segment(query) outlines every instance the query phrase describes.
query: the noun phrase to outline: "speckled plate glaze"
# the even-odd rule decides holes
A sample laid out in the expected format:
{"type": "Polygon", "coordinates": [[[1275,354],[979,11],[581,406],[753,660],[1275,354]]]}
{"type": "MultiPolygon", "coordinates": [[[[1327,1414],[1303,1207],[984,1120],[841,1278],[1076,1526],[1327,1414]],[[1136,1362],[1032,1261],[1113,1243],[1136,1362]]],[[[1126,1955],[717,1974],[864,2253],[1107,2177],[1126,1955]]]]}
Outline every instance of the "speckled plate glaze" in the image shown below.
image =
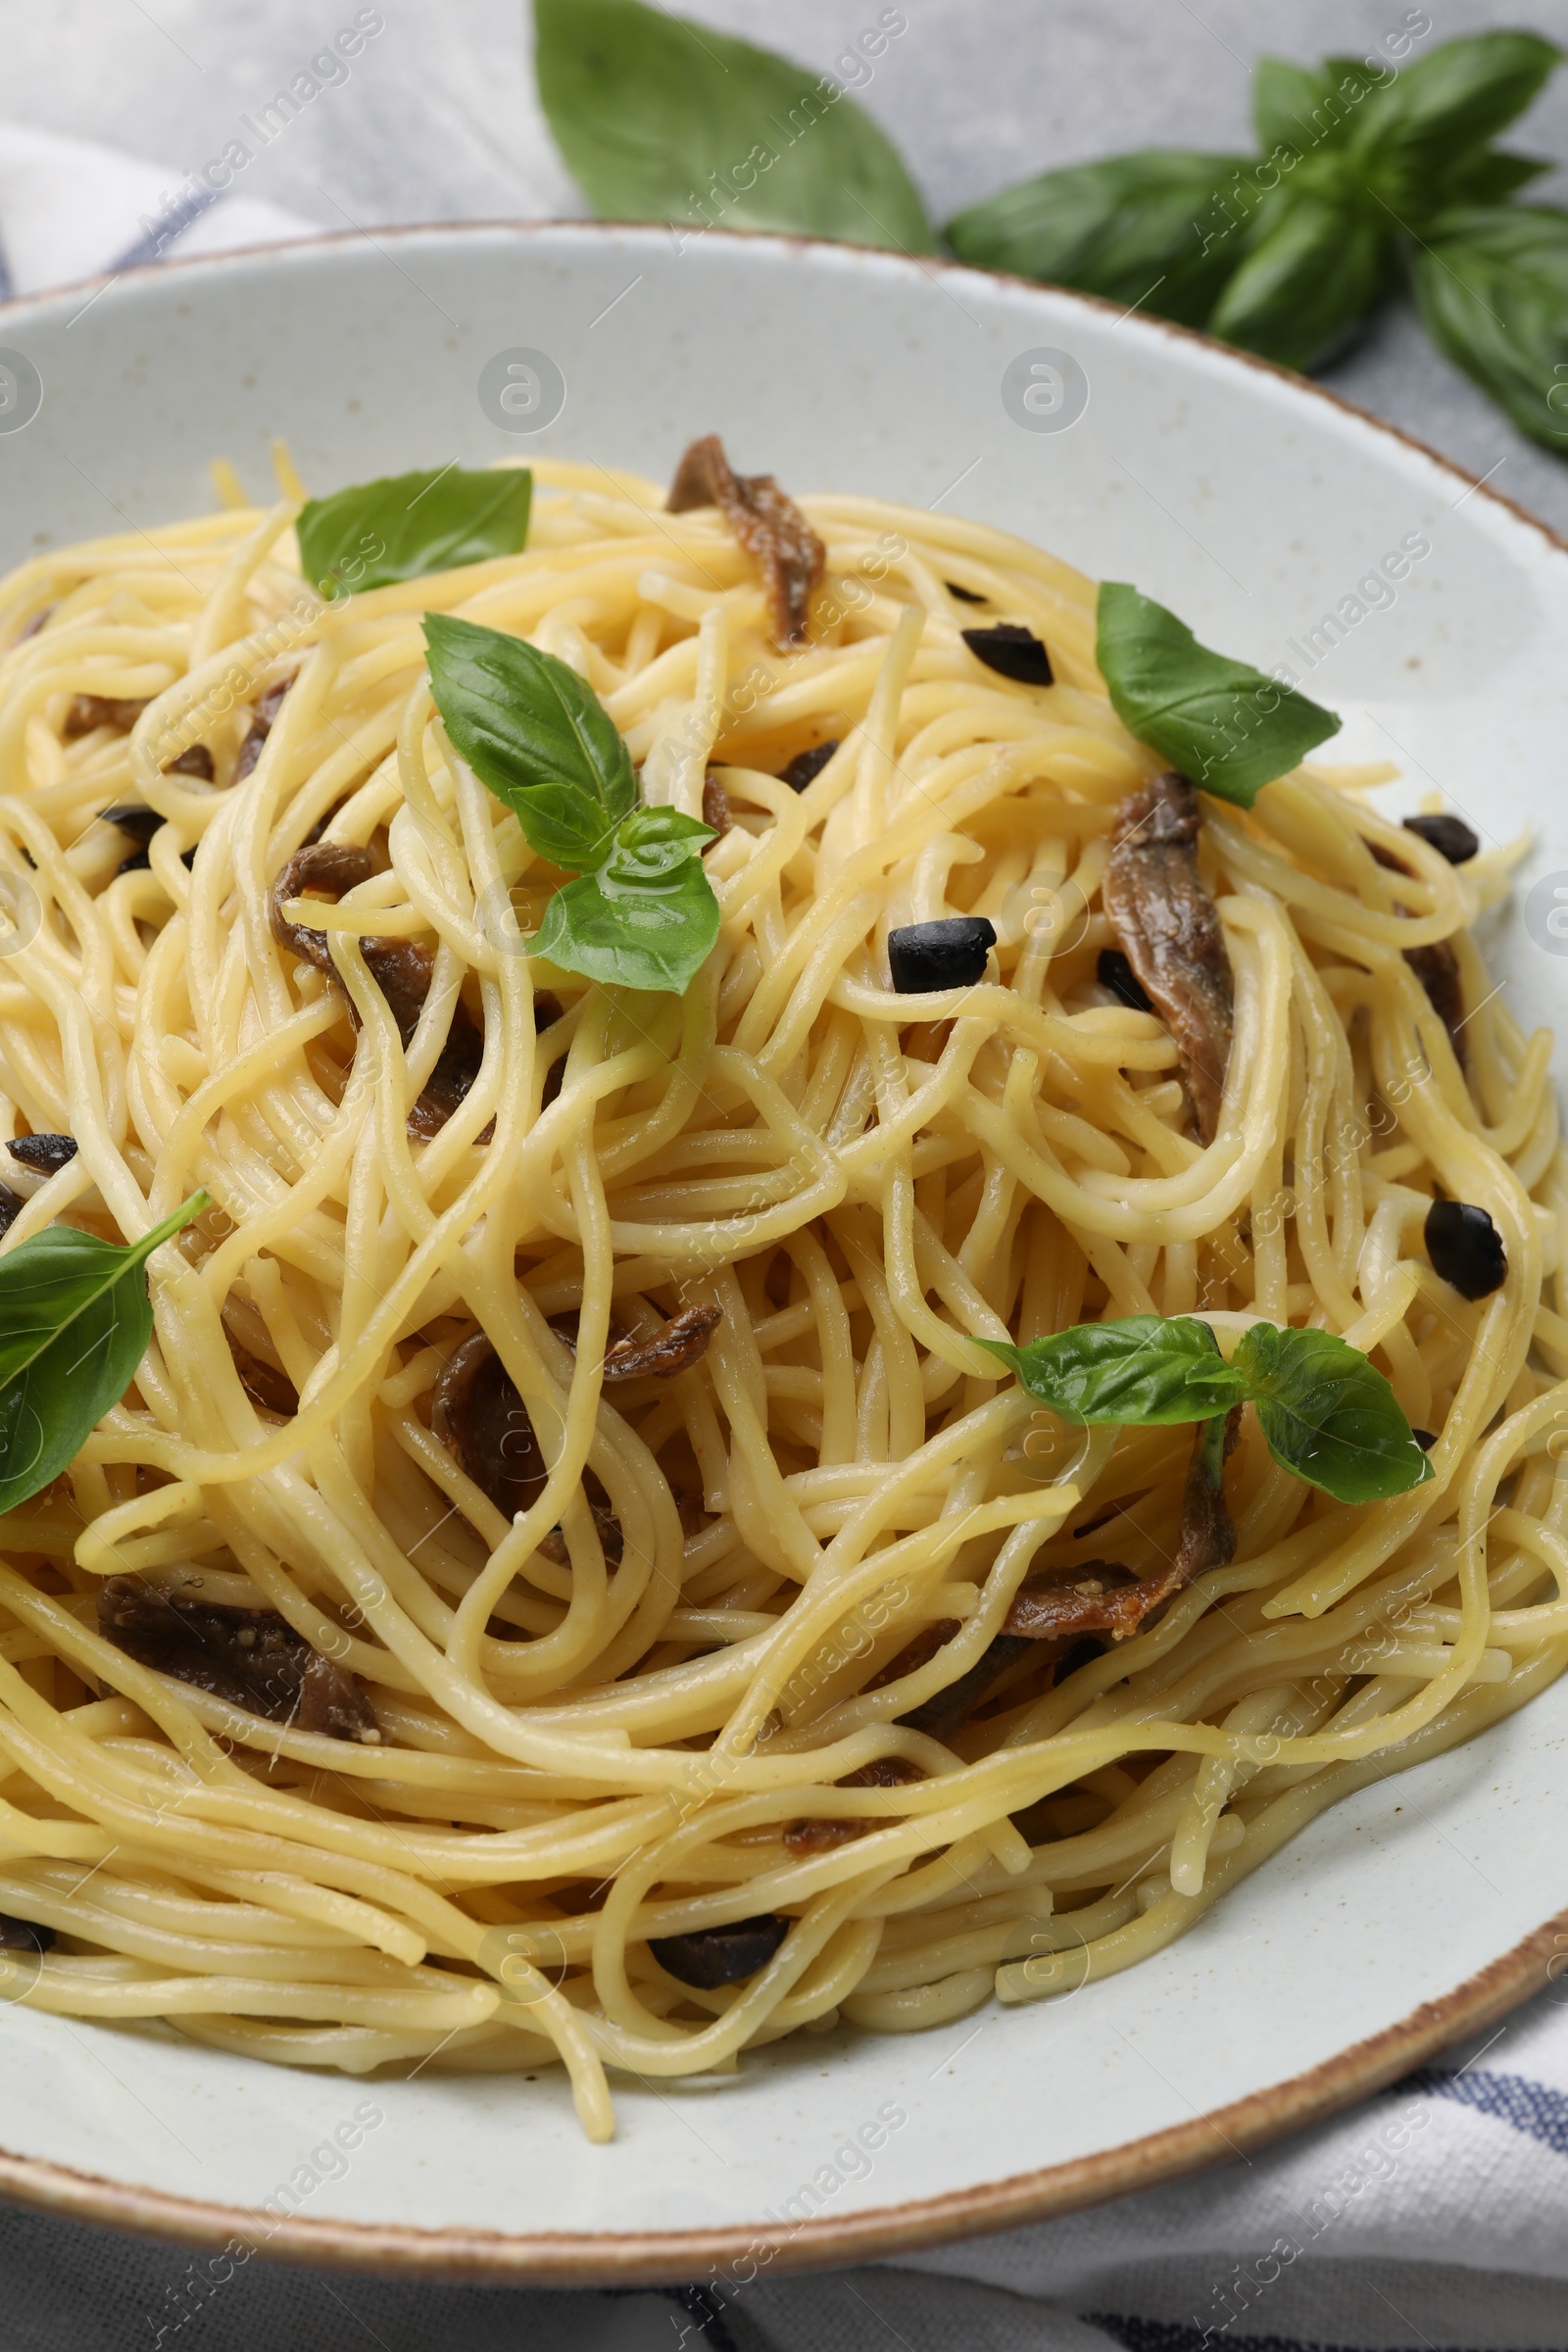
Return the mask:
{"type": "MultiPolygon", "coordinates": [[[[0,311],[0,360],[20,352],[43,386],[39,414],[0,438],[0,547],[8,564],[48,545],[205,509],[209,456],[226,454],[262,496],[269,436],[284,433],[306,479],[322,490],[390,470],[541,451],[666,475],[688,438],[716,428],[744,469],[772,469],[789,488],[867,492],[999,523],[1176,606],[1205,638],[1270,668],[1283,662],[1347,720],[1328,757],[1398,760],[1394,809],[1435,785],[1490,840],[1537,830],[1524,885],[1567,883],[1568,550],[1540,525],[1415,444],[1304,382],[1173,328],[1058,292],[896,256],[784,240],[596,225],[502,225],[388,232],[167,268],[0,311]]],[[[1057,2212],[1229,2156],[1367,2093],[1541,1986],[1568,1937],[1568,1681],[1469,1746],[1343,1801],[1165,1953],[1076,1995],[909,2037],[806,2036],[747,2059],[737,2077],[657,2089],[620,2082],[615,2143],[586,2145],[560,2079],[360,2081],[267,2069],[149,2031],[105,2030],[0,2006],[0,2192],[104,2223],[311,2261],[494,2278],[687,2278],[858,2259],[1057,2212]]],[[[1498,921],[1488,944],[1526,1025],[1561,1015],[1568,968],[1541,914],[1498,921]]]]}

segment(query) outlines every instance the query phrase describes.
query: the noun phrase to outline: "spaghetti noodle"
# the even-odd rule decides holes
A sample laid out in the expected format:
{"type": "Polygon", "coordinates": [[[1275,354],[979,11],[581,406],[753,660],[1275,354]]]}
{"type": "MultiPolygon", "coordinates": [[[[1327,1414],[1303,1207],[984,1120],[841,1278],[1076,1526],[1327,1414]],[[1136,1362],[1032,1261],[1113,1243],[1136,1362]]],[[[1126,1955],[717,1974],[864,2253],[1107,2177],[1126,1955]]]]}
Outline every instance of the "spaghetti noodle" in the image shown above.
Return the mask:
{"type": "Polygon", "coordinates": [[[38,556],[0,586],[0,1134],[17,1246],[56,1218],[132,1242],[200,1187],[214,1205],[149,1262],[156,1334],[133,1386],[53,1486],[0,1519],[0,1929],[15,1995],[73,2018],[156,2020],[222,2049],[313,2067],[565,2068],[587,2132],[611,2132],[606,2069],[652,2079],[734,2068],[741,2050],[836,2021],[894,2032],[1053,1992],[1158,1950],[1339,1795],[1480,1732],[1568,1663],[1568,1508],[1552,1451],[1568,1396],[1568,1311],[1554,1290],[1568,1200],[1544,1034],[1525,1040],[1489,983],[1469,927],[1507,891],[1508,853],[1453,864],[1362,797],[1376,773],[1297,768],[1246,810],[1207,801],[1198,856],[1234,975],[1234,1043],[1200,1141],[1171,1030],[1100,961],[1119,944],[1101,893],[1120,808],[1158,766],[1113,715],[1095,667],[1093,588],[1064,564],[992,528],[846,496],[801,502],[827,554],[804,645],[782,652],[754,557],[711,506],[668,513],[656,488],[595,466],[543,464],[526,552],[326,602],[295,568],[292,499],[38,556]],[[1325,1329],[1373,1357],[1432,1446],[1430,1483],[1360,1509],[1332,1502],[1270,1459],[1249,1409],[1223,1478],[1236,1545],[1122,1639],[1032,1637],[1023,1580],[1094,1590],[1159,1572],[1177,1551],[1191,1444],[1181,1429],[1064,1427],[977,1345],[1148,1312],[1325,1329]],[[419,623],[431,611],[530,639],[589,680],[640,766],[642,797],[724,821],[704,861],[722,912],[718,945],[682,998],[591,985],[528,955],[556,876],[449,745],[433,708],[419,623]],[[909,999],[887,984],[890,929],[984,916],[997,941],[985,978],[909,999]],[[1471,1303],[1422,1254],[1423,1217],[1440,1197],[1485,1207],[1506,1250],[1502,1287],[1471,1303]],[[983,667],[961,636],[980,614],[1049,647],[1049,687],[983,667]],[[1467,1017],[1452,1034],[1423,981],[1418,953],[1448,942],[1467,1017]],[[399,1000],[388,943],[421,975],[399,1000]]]}

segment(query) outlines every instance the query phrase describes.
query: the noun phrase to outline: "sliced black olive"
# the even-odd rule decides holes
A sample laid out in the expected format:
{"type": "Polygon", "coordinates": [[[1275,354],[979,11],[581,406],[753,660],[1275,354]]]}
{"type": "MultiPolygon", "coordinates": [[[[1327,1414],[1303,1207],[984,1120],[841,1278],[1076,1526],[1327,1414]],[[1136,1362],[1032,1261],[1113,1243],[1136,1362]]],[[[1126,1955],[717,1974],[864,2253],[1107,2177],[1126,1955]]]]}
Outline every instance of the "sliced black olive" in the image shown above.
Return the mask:
{"type": "Polygon", "coordinates": [[[710,1990],[749,1978],[769,1962],[784,1940],[791,1923],[779,1915],[761,1915],[712,1929],[649,1940],[649,1949],[666,1973],[687,1984],[710,1990]]]}
{"type": "Polygon", "coordinates": [[[48,1926],[17,1919],[0,1913],[0,1950],[42,1954],[51,1948],[56,1940],[56,1931],[48,1926]]]}
{"type": "Polygon", "coordinates": [[[1126,1007],[1146,1012],[1152,1010],[1152,1001],[1138,979],[1126,955],[1117,949],[1105,949],[1100,953],[1097,965],[1097,976],[1101,985],[1104,987],[1126,1007]]]}
{"type": "Polygon", "coordinates": [[[987,597],[980,593],[969,589],[949,579],[945,584],[952,595],[963,602],[971,604],[984,604],[990,601],[987,597]]]}
{"type": "Polygon", "coordinates": [[[1500,1288],[1508,1271],[1503,1240],[1488,1211],[1476,1204],[1442,1200],[1434,1201],[1425,1219],[1424,1236],[1431,1264],[1440,1277],[1468,1299],[1477,1300],[1500,1288]]]}
{"type": "Polygon", "coordinates": [[[1411,1433],[1414,1440],[1423,1452],[1429,1452],[1438,1441],[1436,1433],[1413,1427],[1411,1433]]]}
{"type": "Polygon", "coordinates": [[[107,808],[100,812],[102,820],[116,826],[144,849],[166,820],[159,812],[141,804],[122,804],[107,808]]]}
{"type": "Polygon", "coordinates": [[[43,1133],[18,1138],[8,1146],[11,1155],[22,1165],[41,1175],[52,1176],[69,1163],[76,1154],[78,1145],[71,1135],[43,1133]]]}
{"type": "Polygon", "coordinates": [[[992,626],[961,631],[962,639],[979,661],[994,671],[1016,682],[1039,687],[1051,686],[1054,679],[1047,648],[1033,632],[1018,623],[999,623],[992,626]]]}
{"type": "Polygon", "coordinates": [[[1451,865],[1466,863],[1478,854],[1480,847],[1479,837],[1465,821],[1450,813],[1406,817],[1402,828],[1410,831],[1440,853],[1451,865]]]}
{"type": "Polygon", "coordinates": [[[984,976],[988,954],[998,938],[993,924],[986,917],[958,916],[899,927],[889,934],[888,947],[893,989],[900,994],[927,993],[974,984],[984,976]]]}
{"type": "Polygon", "coordinates": [[[8,1231],[24,1204],[23,1199],[4,1185],[0,1183],[0,1238],[8,1231]]]}
{"type": "Polygon", "coordinates": [[[794,791],[803,792],[820,773],[839,748],[839,738],[830,740],[796,755],[780,773],[779,780],[783,781],[794,791]]]}

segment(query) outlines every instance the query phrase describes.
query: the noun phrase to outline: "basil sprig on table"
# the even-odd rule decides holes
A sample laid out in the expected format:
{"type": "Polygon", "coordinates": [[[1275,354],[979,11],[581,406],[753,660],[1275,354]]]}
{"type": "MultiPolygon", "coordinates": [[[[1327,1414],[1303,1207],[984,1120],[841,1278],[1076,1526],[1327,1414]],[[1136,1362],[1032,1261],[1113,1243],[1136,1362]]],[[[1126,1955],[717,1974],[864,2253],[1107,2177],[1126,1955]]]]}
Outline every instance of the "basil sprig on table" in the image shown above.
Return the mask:
{"type": "Polygon", "coordinates": [[[144,1266],[152,1251],[202,1211],[210,1198],[201,1190],[136,1244],[120,1247],[74,1228],[54,1224],[0,1257],[0,1512],[10,1509],[47,1486],[72,1460],[97,1422],[120,1400],[143,1358],[154,1325],[144,1266]]]}
{"type": "Polygon", "coordinates": [[[439,470],[413,472],[351,486],[327,498],[307,501],[295,524],[303,573],[323,595],[361,592],[519,552],[526,542],[533,476],[526,468],[505,467],[469,471],[451,465],[439,470]]]}
{"type": "Polygon", "coordinates": [[[598,982],[682,994],[717,940],[719,906],[698,855],[714,830],[677,808],[642,807],[627,748],[595,692],[568,664],[515,637],[449,615],[429,614],[424,623],[433,697],[453,745],[486,786],[515,813],[530,848],[574,876],[554,894],[528,952],[541,959],[598,982]]]}
{"type": "Polygon", "coordinates": [[[1106,581],[1099,590],[1097,659],[1114,709],[1130,732],[1160,754],[1179,774],[1211,793],[1250,808],[1261,786],[1297,765],[1304,753],[1339,730],[1341,719],[1301,694],[1246,663],[1203,648],[1176,615],[1128,584],[1106,581]]]}
{"type": "Polygon", "coordinates": [[[1071,1328],[1018,1348],[987,1340],[978,1343],[1010,1367],[1028,1393],[1070,1423],[1152,1426],[1219,1421],[1233,1406],[1251,1401],[1270,1452],[1293,1474],[1345,1503],[1390,1499],[1434,1476],[1388,1381],[1361,1353],[1331,1333],[1255,1324],[1244,1334],[1227,1363],[1210,1329],[1196,1318],[1142,1315],[1071,1328]]]}
{"type": "MultiPolygon", "coordinates": [[[[1436,341],[1539,443],[1568,453],[1568,212],[1510,201],[1547,165],[1492,144],[1542,89],[1563,52],[1531,31],[1494,30],[1420,49],[1432,21],[1413,9],[1366,56],[1329,56],[1317,68],[1262,57],[1253,71],[1254,157],[1156,148],[1048,171],[966,209],[946,224],[946,244],[962,261],[1072,287],[1200,327],[1287,366],[1312,367],[1354,333],[1378,303],[1407,283],[1436,341]]],[[[638,0],[535,0],[539,98],[566,164],[601,217],[666,221],[677,230],[781,229],[926,253],[937,243],[899,153],[851,96],[909,24],[903,9],[884,9],[823,74],[638,0]]]]}
{"type": "MultiPolygon", "coordinates": [[[[916,252],[930,252],[934,239],[920,199],[892,142],[836,81],[730,35],[630,0],[535,0],[536,67],[541,103],[569,171],[602,218],[664,220],[675,225],[796,230],[916,252]]],[[[908,22],[894,8],[860,37],[878,55],[908,22]]]]}

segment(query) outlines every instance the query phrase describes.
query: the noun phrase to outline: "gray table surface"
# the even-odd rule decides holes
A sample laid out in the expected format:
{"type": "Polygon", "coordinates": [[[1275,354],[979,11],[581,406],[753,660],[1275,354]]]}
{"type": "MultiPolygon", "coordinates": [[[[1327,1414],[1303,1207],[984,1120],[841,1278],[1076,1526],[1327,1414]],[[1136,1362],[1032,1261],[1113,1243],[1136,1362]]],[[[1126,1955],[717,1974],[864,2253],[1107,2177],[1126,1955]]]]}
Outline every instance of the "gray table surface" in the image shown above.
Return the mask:
{"type": "MultiPolygon", "coordinates": [[[[1400,0],[902,0],[910,24],[881,60],[861,100],[901,146],[936,220],[1035,171],[1149,143],[1227,148],[1249,144],[1250,61],[1261,49],[1304,59],[1364,48],[1403,20],[1400,0]]],[[[247,172],[245,187],[330,229],[407,221],[579,215],[584,209],[549,139],[534,97],[524,0],[382,0],[387,28],[359,58],[349,80],[296,120],[247,172]]],[[[242,114],[267,101],[355,12],[344,0],[0,0],[0,113],[14,121],[116,145],[179,172],[220,147],[242,114]]],[[[606,2338],[578,2300],[325,2277],[258,2265],[222,2309],[179,2331],[190,2352],[271,2352],[272,2347],[365,2342],[416,2352],[438,2345],[589,2346],[606,2338]]],[[[147,2342],[186,2261],[174,2251],[0,2208],[0,2352],[111,2352],[147,2342]]],[[[1568,464],[1527,444],[1468,380],[1435,353],[1406,310],[1389,310],[1325,380],[1435,446],[1568,534],[1568,464]]],[[[881,0],[686,0],[689,12],[829,71],[847,41],[876,19],[881,0]]],[[[1429,0],[1435,39],[1523,22],[1568,45],[1568,0],[1429,0]]],[[[1526,152],[1568,160],[1568,72],[1513,136],[1526,152]]],[[[1568,202],[1568,171],[1558,170],[1535,193],[1568,202]]]]}

